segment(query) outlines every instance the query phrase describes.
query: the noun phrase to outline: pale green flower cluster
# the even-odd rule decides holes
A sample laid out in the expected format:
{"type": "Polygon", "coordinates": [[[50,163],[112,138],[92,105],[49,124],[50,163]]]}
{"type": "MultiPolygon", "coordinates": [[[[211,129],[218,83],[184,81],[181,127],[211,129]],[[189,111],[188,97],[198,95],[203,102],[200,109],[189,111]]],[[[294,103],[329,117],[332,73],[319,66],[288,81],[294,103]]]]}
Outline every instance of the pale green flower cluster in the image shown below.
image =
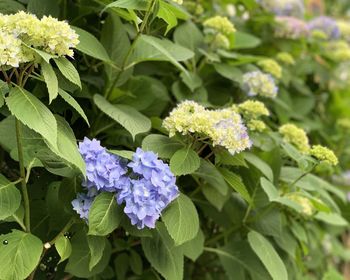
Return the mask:
{"type": "Polygon", "coordinates": [[[243,124],[241,116],[235,111],[235,107],[218,110],[209,110],[193,101],[184,101],[171,111],[169,116],[163,121],[163,127],[167,129],[170,137],[174,136],[177,132],[183,135],[194,135],[203,138],[209,138],[212,142],[212,146],[220,146],[224,147],[232,154],[238,153],[246,149],[251,147],[252,144],[247,133],[247,129],[243,124]]]}
{"type": "Polygon", "coordinates": [[[269,59],[265,59],[261,60],[257,63],[259,67],[261,67],[263,71],[272,75],[276,78],[279,79],[282,77],[282,69],[281,67],[275,60],[268,58],[269,59]]]}
{"type": "Polygon", "coordinates": [[[174,2],[180,5],[184,4],[183,3],[183,0],[171,0],[174,2]]]}
{"type": "Polygon", "coordinates": [[[293,124],[284,124],[286,125],[282,125],[279,129],[279,132],[282,134],[284,141],[294,145],[300,152],[306,154],[308,153],[310,149],[309,140],[305,131],[302,129],[298,127],[293,124]]]}
{"type": "Polygon", "coordinates": [[[266,130],[267,128],[266,124],[263,121],[255,119],[254,119],[247,121],[247,127],[248,127],[250,131],[262,132],[266,130]]]}
{"type": "Polygon", "coordinates": [[[183,4],[187,10],[191,13],[195,15],[200,15],[204,13],[204,9],[202,5],[196,1],[196,2],[191,1],[193,0],[188,0],[183,3],[183,4]]]}
{"type": "Polygon", "coordinates": [[[338,20],[336,23],[340,31],[341,37],[347,40],[350,40],[350,22],[343,20],[338,20]]]}
{"type": "Polygon", "coordinates": [[[234,26],[230,20],[226,17],[218,16],[214,16],[204,21],[203,24],[205,26],[214,29],[223,34],[228,36],[236,32],[236,30],[234,26]]]}
{"type": "Polygon", "coordinates": [[[216,16],[208,19],[203,22],[203,25],[209,29],[209,34],[212,36],[209,36],[209,40],[207,41],[211,41],[211,46],[214,48],[230,49],[230,41],[229,39],[230,37],[236,30],[234,26],[230,20],[228,18],[220,16],[216,16]]]}
{"type": "Polygon", "coordinates": [[[249,118],[258,118],[262,116],[269,116],[270,113],[269,112],[264,103],[263,103],[259,101],[252,100],[248,100],[238,105],[239,111],[241,113],[245,116],[249,118]]]}
{"type": "Polygon", "coordinates": [[[0,31],[0,64],[2,65],[6,65],[16,67],[18,67],[21,60],[22,55],[21,48],[21,41],[13,36],[6,33],[2,31],[0,31]]]}
{"type": "Polygon", "coordinates": [[[295,60],[294,60],[293,56],[286,52],[281,52],[277,54],[277,59],[283,63],[287,65],[293,65],[295,64],[295,60]]]}
{"type": "Polygon", "coordinates": [[[290,193],[285,195],[285,197],[299,205],[302,209],[302,213],[307,216],[310,216],[314,214],[315,213],[315,209],[311,201],[306,197],[298,193],[290,193]]]}
{"type": "Polygon", "coordinates": [[[248,100],[238,105],[239,113],[241,113],[243,116],[245,120],[250,131],[254,131],[261,132],[265,130],[266,130],[267,126],[266,125],[263,121],[259,119],[263,116],[269,116],[269,112],[264,103],[260,102],[261,101],[248,100]]]}
{"type": "Polygon", "coordinates": [[[331,59],[337,62],[341,62],[343,61],[350,60],[350,47],[347,42],[343,41],[330,41],[332,42],[327,42],[325,50],[326,51],[326,55],[331,59]]]}
{"type": "Polygon", "coordinates": [[[275,81],[271,75],[270,74],[266,74],[260,71],[253,71],[251,72],[245,73],[243,76],[243,87],[246,92],[247,92],[248,96],[254,96],[259,95],[264,97],[275,98],[278,92],[278,88],[276,85],[275,81]]]}
{"type": "Polygon", "coordinates": [[[47,53],[59,56],[73,56],[73,48],[75,48],[79,42],[77,33],[64,21],[60,21],[50,16],[45,16],[40,20],[34,15],[22,11],[11,15],[4,15],[0,14],[0,34],[1,50],[0,60],[3,65],[10,65],[17,68],[20,63],[32,61],[35,59],[35,52],[30,47],[47,52],[47,53]]]}
{"type": "Polygon", "coordinates": [[[338,164],[338,159],[334,152],[328,148],[320,145],[314,145],[310,150],[310,155],[311,155],[320,161],[323,162],[327,163],[334,166],[338,164]]]}
{"type": "Polygon", "coordinates": [[[230,45],[230,42],[228,38],[224,35],[220,33],[218,33],[214,38],[212,44],[212,45],[214,48],[218,48],[229,49],[230,45]]]}

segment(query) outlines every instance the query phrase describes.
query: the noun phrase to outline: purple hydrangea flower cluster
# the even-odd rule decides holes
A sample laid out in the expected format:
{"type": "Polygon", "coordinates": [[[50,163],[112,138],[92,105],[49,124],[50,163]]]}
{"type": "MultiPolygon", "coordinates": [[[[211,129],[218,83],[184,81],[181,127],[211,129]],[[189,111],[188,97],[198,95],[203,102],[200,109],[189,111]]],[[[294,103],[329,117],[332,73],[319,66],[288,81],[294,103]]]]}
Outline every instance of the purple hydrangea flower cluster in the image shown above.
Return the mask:
{"type": "Polygon", "coordinates": [[[86,164],[86,180],[82,183],[87,189],[92,191],[96,188],[97,191],[101,191],[114,192],[121,189],[124,185],[128,183],[128,177],[124,175],[127,173],[127,167],[119,157],[115,155],[108,153],[107,150],[100,145],[100,142],[95,139],[91,140],[85,138],[83,142],[81,142],[79,146],[79,150],[86,164]]]}
{"type": "Polygon", "coordinates": [[[130,219],[132,224],[141,229],[145,227],[154,228],[156,222],[167,205],[177,197],[179,193],[178,189],[175,183],[176,179],[170,170],[169,166],[157,158],[157,155],[152,152],[146,152],[139,148],[137,149],[132,161],[128,164],[118,157],[107,152],[107,150],[101,146],[99,141],[86,139],[79,146],[80,152],[86,164],[87,175],[83,185],[87,190],[87,194],[78,194],[77,199],[72,201],[73,208],[83,219],[87,221],[90,207],[95,196],[100,192],[106,191],[116,193],[116,199],[118,204],[125,204],[124,211],[130,219]]]}
{"type": "Polygon", "coordinates": [[[176,179],[170,170],[169,166],[157,158],[157,155],[152,152],[146,152],[139,148],[135,152],[132,162],[127,165],[132,169],[132,175],[136,178],[131,180],[131,187],[123,190],[117,195],[117,202],[120,204],[125,202],[125,207],[124,211],[130,219],[132,224],[137,226],[140,229],[146,226],[154,229],[156,220],[160,217],[162,210],[172,201],[178,196],[179,192],[175,183],[176,179]]]}
{"type": "Polygon", "coordinates": [[[321,16],[311,20],[308,24],[308,28],[310,32],[317,31],[321,31],[331,40],[339,39],[341,34],[340,35],[340,30],[335,20],[329,17],[325,16],[321,16]]]}
{"type": "Polygon", "coordinates": [[[264,9],[278,16],[289,16],[300,17],[300,18],[304,16],[305,10],[304,1],[302,0],[256,0],[257,3],[261,5],[264,9]]]}
{"type": "Polygon", "coordinates": [[[79,214],[80,218],[86,221],[88,221],[88,217],[90,208],[94,198],[94,196],[89,196],[88,194],[78,193],[77,196],[77,198],[72,201],[72,205],[74,210],[79,214]]]}
{"type": "Polygon", "coordinates": [[[275,19],[277,24],[275,28],[275,34],[277,37],[291,39],[298,39],[307,37],[309,34],[309,30],[307,25],[305,21],[299,19],[294,17],[284,16],[277,16],[275,19]]]}

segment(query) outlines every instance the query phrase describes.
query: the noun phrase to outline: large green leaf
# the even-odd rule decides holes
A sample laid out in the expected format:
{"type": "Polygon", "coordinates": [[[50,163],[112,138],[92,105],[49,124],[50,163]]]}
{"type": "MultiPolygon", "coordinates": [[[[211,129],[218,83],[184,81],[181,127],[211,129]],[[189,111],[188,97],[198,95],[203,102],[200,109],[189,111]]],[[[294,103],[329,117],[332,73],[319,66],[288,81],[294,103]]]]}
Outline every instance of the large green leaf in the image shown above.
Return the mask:
{"type": "Polygon", "coordinates": [[[170,30],[178,24],[177,18],[179,18],[185,20],[189,18],[189,14],[188,14],[183,10],[176,6],[170,4],[164,1],[160,1],[159,3],[159,7],[158,11],[157,16],[158,17],[164,20],[167,24],[167,28],[165,34],[167,34],[169,30],[170,30]]]}
{"type": "Polygon", "coordinates": [[[259,233],[255,231],[250,231],[248,234],[248,240],[251,247],[264,265],[274,280],[288,280],[288,274],[285,266],[279,255],[277,253],[274,248],[268,240],[263,236],[259,233]]]}
{"type": "Polygon", "coordinates": [[[199,228],[199,219],[197,211],[191,199],[183,194],[179,194],[181,195],[171,203],[165,211],[162,216],[162,218],[169,233],[175,242],[175,245],[180,245],[192,239],[197,235],[199,228]]]}
{"type": "Polygon", "coordinates": [[[82,87],[79,74],[77,70],[74,66],[67,58],[63,57],[59,57],[54,59],[55,62],[63,76],[68,79],[68,80],[81,88],[83,88],[82,87]]]}
{"type": "Polygon", "coordinates": [[[112,193],[105,192],[98,195],[93,202],[89,212],[89,235],[93,235],[104,236],[110,233],[118,227],[120,223],[122,216],[122,212],[121,207],[117,206],[115,195],[112,193]]]}
{"type": "Polygon", "coordinates": [[[228,192],[228,187],[223,176],[213,164],[203,159],[201,159],[201,163],[200,167],[194,174],[204,180],[204,182],[208,184],[212,187],[214,188],[223,195],[225,196],[228,192]]]}
{"type": "Polygon", "coordinates": [[[349,224],[347,220],[346,220],[341,216],[337,213],[330,213],[320,212],[315,215],[315,217],[316,219],[331,225],[338,226],[348,226],[349,224]]]}
{"type": "Polygon", "coordinates": [[[49,95],[49,103],[50,103],[57,97],[58,93],[58,82],[56,74],[52,66],[48,63],[44,61],[42,61],[41,64],[42,69],[41,67],[42,74],[46,83],[49,95]]]}
{"type": "Polygon", "coordinates": [[[76,48],[80,51],[88,55],[103,61],[110,62],[110,58],[108,54],[103,46],[93,35],[86,31],[82,29],[77,27],[73,27],[73,28],[77,33],[79,36],[79,41],[80,41],[76,48]]]}
{"type": "Polygon", "coordinates": [[[103,256],[104,252],[104,250],[108,242],[105,237],[97,236],[87,236],[88,248],[89,246],[90,251],[90,255],[91,255],[89,263],[89,269],[90,271],[99,263],[103,256]]]}
{"type": "Polygon", "coordinates": [[[186,72],[185,68],[177,61],[184,61],[189,59],[193,57],[194,53],[190,50],[165,39],[161,39],[151,36],[145,35],[141,35],[136,44],[133,54],[130,58],[128,62],[129,67],[140,62],[147,61],[169,61],[181,71],[186,72]]]}
{"type": "Polygon", "coordinates": [[[63,262],[64,261],[70,257],[72,249],[71,244],[69,238],[66,237],[62,235],[60,235],[55,242],[55,247],[61,259],[60,259],[59,263],[63,262]]]}
{"type": "Polygon", "coordinates": [[[250,204],[252,204],[252,199],[245,185],[244,185],[240,176],[224,168],[220,168],[219,170],[228,184],[237,192],[250,204]]]}
{"type": "Polygon", "coordinates": [[[273,182],[273,178],[274,178],[272,169],[270,167],[267,163],[255,155],[251,153],[244,153],[244,156],[245,160],[255,167],[265,176],[271,181],[273,182]]]}
{"type": "Polygon", "coordinates": [[[89,278],[102,272],[107,266],[110,259],[111,253],[111,246],[107,239],[102,240],[106,243],[99,247],[104,248],[103,252],[102,257],[96,265],[90,270],[89,267],[92,256],[91,255],[91,251],[88,244],[86,233],[82,229],[75,234],[71,240],[72,248],[72,253],[70,257],[66,266],[65,270],[69,273],[80,278],[89,278]]]}
{"type": "Polygon", "coordinates": [[[251,279],[262,280],[270,280],[271,278],[266,270],[263,266],[258,258],[254,253],[247,242],[243,241],[235,241],[228,244],[221,248],[205,248],[205,250],[217,254],[223,267],[225,270],[227,277],[231,280],[242,279],[246,279],[246,278],[243,274],[242,268],[248,272],[251,276],[251,279]]]}
{"type": "Polygon", "coordinates": [[[199,230],[195,238],[188,241],[182,244],[181,247],[185,256],[189,258],[193,261],[195,262],[199,256],[203,253],[204,247],[204,242],[205,238],[203,233],[202,230],[199,229],[199,230]]]}
{"type": "Polygon", "coordinates": [[[75,109],[86,122],[89,126],[89,122],[87,117],[85,113],[77,101],[71,96],[66,92],[63,90],[59,88],[58,92],[61,97],[71,106],[75,109]]]}
{"type": "Polygon", "coordinates": [[[14,0],[1,0],[0,3],[0,9],[1,13],[6,14],[14,13],[19,11],[21,10],[25,10],[25,7],[20,3],[14,0]]]}
{"type": "Polygon", "coordinates": [[[38,99],[33,95],[27,91],[19,87],[13,87],[10,92],[10,95],[6,99],[6,103],[8,107],[12,114],[24,124],[35,131],[43,136],[53,147],[57,147],[57,126],[56,119],[47,107],[38,99]]]}
{"type": "Polygon", "coordinates": [[[0,279],[5,280],[19,280],[26,279],[33,270],[35,269],[39,262],[43,249],[43,245],[40,239],[35,236],[31,234],[16,230],[11,231],[13,232],[4,235],[0,235],[0,279]]]}
{"type": "Polygon", "coordinates": [[[100,95],[96,94],[94,97],[94,101],[96,105],[100,110],[120,124],[128,131],[129,131],[134,139],[137,134],[146,132],[150,130],[151,126],[151,121],[146,117],[134,109],[134,108],[127,105],[115,105],[108,102],[105,98],[100,95]]]}
{"type": "Polygon", "coordinates": [[[198,28],[193,22],[189,21],[188,21],[177,27],[174,33],[174,40],[176,43],[193,51],[196,51],[201,44],[203,43],[204,39],[204,37],[201,32],[198,28]]]}
{"type": "Polygon", "coordinates": [[[170,168],[171,170],[176,176],[190,174],[196,171],[200,166],[200,158],[196,152],[189,147],[185,147],[173,153],[175,154],[170,158],[170,168]]]}
{"type": "Polygon", "coordinates": [[[242,32],[236,32],[234,37],[235,37],[233,48],[237,49],[250,48],[254,48],[261,44],[261,40],[257,37],[248,33],[242,32]]]}
{"type": "Polygon", "coordinates": [[[181,247],[176,247],[173,241],[167,232],[165,227],[162,223],[158,223],[156,229],[152,232],[153,238],[142,238],[142,247],[146,257],[151,264],[165,279],[170,280],[183,280],[183,253],[181,247]]]}
{"type": "Polygon", "coordinates": [[[21,202],[21,195],[18,189],[9,181],[1,174],[0,175],[0,220],[4,220],[8,217],[13,215],[19,207],[21,202]]]}
{"type": "Polygon", "coordinates": [[[148,7],[150,2],[146,0],[117,0],[119,1],[115,1],[107,5],[103,10],[103,11],[109,8],[120,8],[136,10],[147,10],[148,7]]]}
{"type": "Polygon", "coordinates": [[[143,149],[148,151],[152,151],[158,154],[159,157],[164,158],[171,158],[172,156],[175,152],[183,147],[183,144],[172,139],[167,136],[155,134],[150,134],[143,139],[142,146],[143,149]]]}
{"type": "Polygon", "coordinates": [[[74,165],[81,173],[85,175],[86,171],[85,163],[78,149],[75,136],[73,131],[65,120],[65,119],[59,116],[55,116],[57,123],[57,148],[47,141],[47,144],[51,151],[53,151],[56,155],[70,163],[74,165]]]}

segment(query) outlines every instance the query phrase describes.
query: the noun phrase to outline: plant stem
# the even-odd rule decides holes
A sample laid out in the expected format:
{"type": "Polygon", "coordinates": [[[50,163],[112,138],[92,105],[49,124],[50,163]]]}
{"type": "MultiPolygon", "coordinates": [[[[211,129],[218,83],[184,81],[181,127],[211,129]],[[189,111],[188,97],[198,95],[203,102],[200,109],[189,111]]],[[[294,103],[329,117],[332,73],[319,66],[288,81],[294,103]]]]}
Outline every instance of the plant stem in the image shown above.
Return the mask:
{"type": "Polygon", "coordinates": [[[76,217],[75,219],[74,217],[70,219],[64,227],[52,240],[48,242],[51,246],[54,245],[54,244],[58,238],[70,229],[72,225],[76,222],[76,217]]]}
{"type": "Polygon", "coordinates": [[[24,163],[23,152],[22,133],[22,129],[20,121],[16,118],[16,133],[17,143],[18,155],[20,171],[21,183],[22,194],[23,198],[25,214],[24,216],[25,222],[25,227],[27,232],[30,232],[30,209],[28,192],[26,182],[26,177],[24,163]]]}

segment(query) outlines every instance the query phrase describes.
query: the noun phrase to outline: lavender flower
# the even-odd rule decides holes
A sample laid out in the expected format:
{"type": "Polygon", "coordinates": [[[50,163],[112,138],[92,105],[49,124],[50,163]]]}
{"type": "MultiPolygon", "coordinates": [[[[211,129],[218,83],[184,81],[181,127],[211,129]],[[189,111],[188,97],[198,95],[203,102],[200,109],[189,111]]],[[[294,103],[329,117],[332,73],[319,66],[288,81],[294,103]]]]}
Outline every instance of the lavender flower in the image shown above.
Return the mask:
{"type": "Polygon", "coordinates": [[[83,220],[88,221],[88,217],[90,208],[92,203],[94,199],[94,197],[92,197],[86,194],[81,193],[77,193],[77,198],[72,201],[72,205],[74,210],[78,213],[83,220]]]}
{"type": "Polygon", "coordinates": [[[306,23],[306,22],[297,18],[286,16],[277,16],[275,19],[277,24],[275,28],[275,33],[276,37],[291,39],[298,39],[306,37],[309,33],[308,27],[306,23]]]}
{"type": "Polygon", "coordinates": [[[258,3],[266,10],[278,16],[290,16],[303,17],[305,11],[304,2],[301,0],[257,0],[258,3]]]}
{"type": "Polygon", "coordinates": [[[152,152],[144,152],[142,149],[138,148],[133,157],[133,161],[128,164],[128,165],[133,171],[135,179],[131,180],[129,188],[123,188],[116,196],[118,204],[125,202],[125,206],[124,211],[130,219],[132,224],[137,226],[140,230],[145,227],[153,228],[155,227],[155,223],[159,218],[163,209],[178,196],[179,191],[175,184],[176,178],[171,172],[168,165],[157,158],[157,155],[152,152]]]}
{"type": "Polygon", "coordinates": [[[338,39],[340,38],[340,31],[336,21],[333,19],[329,17],[324,16],[320,16],[312,20],[308,23],[308,28],[311,32],[320,31],[324,33],[327,37],[327,38],[331,40],[338,39]]]}
{"type": "Polygon", "coordinates": [[[121,189],[124,185],[128,185],[129,177],[124,176],[127,172],[127,167],[118,156],[108,153],[105,148],[100,145],[100,141],[95,140],[97,139],[89,140],[88,138],[84,138],[84,141],[79,145],[79,149],[82,156],[86,164],[87,177],[83,184],[90,192],[95,193],[102,190],[102,191],[113,192],[121,189]]]}
{"type": "Polygon", "coordinates": [[[260,71],[253,71],[251,72],[245,73],[243,76],[243,87],[246,92],[247,92],[248,96],[254,96],[258,95],[266,97],[275,98],[278,92],[278,88],[275,83],[275,81],[271,75],[270,74],[266,74],[260,71]]]}

